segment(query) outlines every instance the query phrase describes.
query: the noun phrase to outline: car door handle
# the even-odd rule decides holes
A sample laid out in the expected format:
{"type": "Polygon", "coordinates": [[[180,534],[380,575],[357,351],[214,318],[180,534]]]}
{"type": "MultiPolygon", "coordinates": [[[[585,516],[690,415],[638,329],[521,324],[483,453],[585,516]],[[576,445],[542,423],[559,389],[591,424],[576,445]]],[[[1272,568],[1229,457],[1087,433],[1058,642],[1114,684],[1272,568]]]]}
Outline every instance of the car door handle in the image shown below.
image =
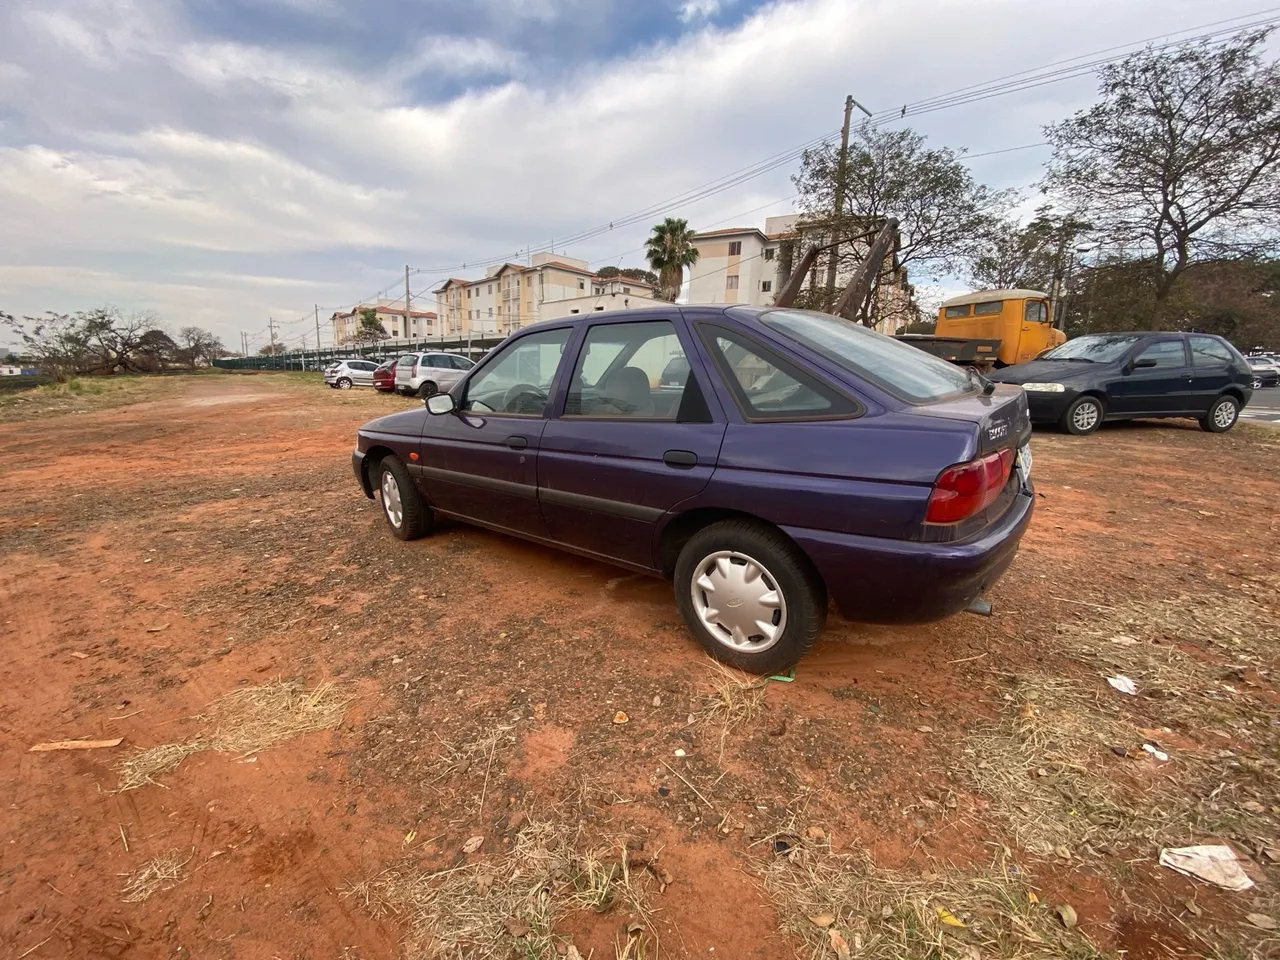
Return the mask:
{"type": "Polygon", "coordinates": [[[669,450],[664,453],[663,462],[672,467],[683,468],[692,467],[696,465],[698,461],[696,454],[690,451],[680,450],[669,450]]]}
{"type": "Polygon", "coordinates": [[[528,447],[528,442],[526,438],[521,436],[510,436],[505,440],[506,445],[512,449],[524,449],[528,447]]]}

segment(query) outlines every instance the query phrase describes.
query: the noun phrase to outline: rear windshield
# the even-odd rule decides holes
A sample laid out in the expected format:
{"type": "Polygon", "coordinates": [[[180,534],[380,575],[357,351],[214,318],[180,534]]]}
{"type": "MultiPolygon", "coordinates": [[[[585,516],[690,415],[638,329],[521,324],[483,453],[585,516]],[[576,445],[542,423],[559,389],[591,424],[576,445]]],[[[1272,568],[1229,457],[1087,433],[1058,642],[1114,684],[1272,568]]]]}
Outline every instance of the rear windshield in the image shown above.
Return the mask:
{"type": "Polygon", "coordinates": [[[1117,360],[1140,339],[1135,335],[1109,334],[1094,334],[1075,338],[1043,354],[1039,359],[1050,360],[1085,360],[1095,362],[1109,362],[1117,360]]]}
{"type": "Polygon", "coordinates": [[[903,400],[915,403],[923,403],[959,395],[979,389],[964,370],[916,348],[882,335],[863,326],[827,314],[800,310],[779,309],[763,312],[759,319],[772,329],[805,346],[844,369],[877,385],[903,400]]]}

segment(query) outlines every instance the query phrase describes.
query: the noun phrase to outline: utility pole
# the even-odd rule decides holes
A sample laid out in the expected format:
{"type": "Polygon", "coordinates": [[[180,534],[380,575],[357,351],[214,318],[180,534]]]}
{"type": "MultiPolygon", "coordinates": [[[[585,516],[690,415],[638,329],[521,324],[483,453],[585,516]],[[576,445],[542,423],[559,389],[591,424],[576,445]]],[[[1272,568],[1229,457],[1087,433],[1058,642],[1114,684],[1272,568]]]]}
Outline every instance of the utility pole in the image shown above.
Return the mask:
{"type": "MultiPolygon", "coordinates": [[[[847,163],[851,116],[855,102],[852,95],[847,95],[845,103],[841,139],[841,145],[834,187],[834,201],[831,220],[830,242],[836,243],[843,213],[845,178],[847,163]]],[[[831,247],[827,267],[824,304],[829,310],[833,301],[836,281],[839,255],[839,244],[831,247]]]]}
{"type": "Polygon", "coordinates": [[[316,345],[316,366],[317,370],[320,369],[320,343],[321,345],[318,312],[318,304],[315,304],[315,311],[316,345]]]}
{"type": "Polygon", "coordinates": [[[410,302],[410,268],[407,264],[405,267],[405,300],[404,323],[404,332],[406,337],[409,337],[411,311],[410,302]]]}
{"type": "Polygon", "coordinates": [[[270,351],[272,358],[272,364],[273,368],[278,366],[276,346],[276,333],[273,318],[269,316],[270,351]]]}

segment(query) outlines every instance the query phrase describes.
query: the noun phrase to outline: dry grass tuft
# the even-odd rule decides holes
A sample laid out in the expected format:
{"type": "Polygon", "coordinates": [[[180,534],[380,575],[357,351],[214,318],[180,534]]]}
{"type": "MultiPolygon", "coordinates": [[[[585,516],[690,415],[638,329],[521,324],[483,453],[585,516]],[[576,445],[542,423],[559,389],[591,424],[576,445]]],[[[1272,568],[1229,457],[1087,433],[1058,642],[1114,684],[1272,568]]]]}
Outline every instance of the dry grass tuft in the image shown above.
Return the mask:
{"type": "Polygon", "coordinates": [[[712,692],[703,697],[703,708],[698,716],[699,720],[710,725],[719,725],[720,758],[722,758],[729,734],[738,727],[754,718],[763,702],[768,684],[768,679],[742,673],[711,659],[712,692]]]}
{"type": "Polygon", "coordinates": [[[1027,875],[1001,856],[985,869],[918,874],[876,869],[864,855],[836,855],[808,845],[797,845],[767,863],[762,876],[779,909],[786,930],[804,942],[812,959],[840,956],[840,946],[847,945],[848,954],[863,960],[974,958],[1099,958],[1103,955],[1076,930],[1065,929],[1053,911],[1055,905],[1036,902],[1027,875]]]}
{"type": "Polygon", "coordinates": [[[166,744],[137,751],[118,764],[122,776],[118,792],[136,789],[147,784],[159,784],[155,777],[177,768],[189,755],[209,749],[245,756],[305,733],[335,727],[341,722],[348,700],[337,697],[332,684],[322,684],[309,691],[298,680],[282,681],[236,691],[216,700],[210,707],[209,717],[218,724],[211,735],[198,735],[180,743],[166,744]]]}
{"type": "Polygon", "coordinates": [[[128,875],[121,892],[123,902],[134,903],[144,901],[157,891],[170,889],[186,879],[184,868],[194,854],[193,850],[184,857],[182,853],[175,850],[155,857],[145,862],[128,875]]]}
{"type": "Polygon", "coordinates": [[[628,868],[625,845],[620,842],[601,852],[577,852],[581,836],[560,824],[530,823],[520,831],[511,850],[497,857],[427,874],[408,868],[394,868],[348,889],[342,896],[359,898],[376,917],[389,913],[406,918],[409,928],[406,956],[410,959],[433,957],[504,960],[511,957],[534,958],[555,956],[557,943],[563,940],[551,933],[557,921],[572,910],[591,909],[601,913],[623,906],[633,918],[648,923],[647,882],[628,868]]]}

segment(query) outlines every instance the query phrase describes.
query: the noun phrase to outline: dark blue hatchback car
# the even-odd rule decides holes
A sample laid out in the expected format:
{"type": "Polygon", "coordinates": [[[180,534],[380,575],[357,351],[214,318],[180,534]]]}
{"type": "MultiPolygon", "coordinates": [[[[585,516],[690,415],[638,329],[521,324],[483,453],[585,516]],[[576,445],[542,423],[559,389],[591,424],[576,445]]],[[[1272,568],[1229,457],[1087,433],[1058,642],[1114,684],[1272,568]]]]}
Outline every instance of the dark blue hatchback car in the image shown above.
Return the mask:
{"type": "Polygon", "coordinates": [[[677,605],[693,634],[714,656],[743,669],[773,673],[797,662],[821,634],[830,597],[847,618],[878,622],[925,622],[969,608],[1009,567],[1032,513],[1030,426],[1025,395],[1017,386],[997,386],[913,348],[829,315],[793,309],[674,305],[543,322],[519,331],[490,353],[451,392],[426,399],[426,409],[397,413],[368,423],[359,430],[353,468],[367,497],[380,494],[387,523],[405,541],[429,533],[435,515],[447,516],[674,580],[677,605]]]}

